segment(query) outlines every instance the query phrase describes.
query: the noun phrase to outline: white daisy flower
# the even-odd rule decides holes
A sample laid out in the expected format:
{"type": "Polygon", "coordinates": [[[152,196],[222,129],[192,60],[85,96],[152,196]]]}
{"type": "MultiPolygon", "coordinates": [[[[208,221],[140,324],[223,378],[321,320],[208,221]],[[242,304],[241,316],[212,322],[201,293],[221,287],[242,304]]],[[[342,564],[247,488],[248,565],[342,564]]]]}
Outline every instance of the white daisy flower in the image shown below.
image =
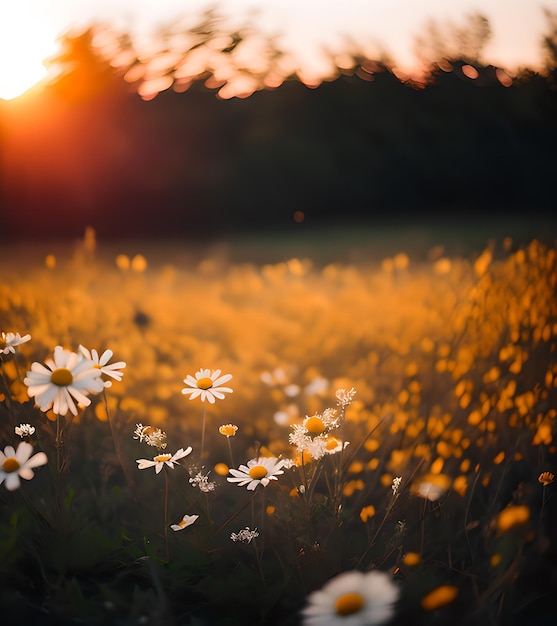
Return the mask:
{"type": "Polygon", "coordinates": [[[169,453],[165,453],[157,455],[152,460],[144,459],[137,459],[138,469],[142,470],[154,466],[157,474],[160,472],[165,464],[172,469],[174,468],[174,464],[179,464],[178,461],[191,453],[192,449],[190,445],[185,451],[182,447],[173,455],[169,453]]]}
{"type": "Polygon", "coordinates": [[[15,354],[15,347],[16,347],[30,340],[32,335],[27,334],[21,337],[19,333],[1,332],[0,337],[0,354],[7,354],[11,353],[15,354]]]}
{"type": "Polygon", "coordinates": [[[173,524],[169,527],[175,531],[179,531],[191,525],[198,519],[199,515],[184,515],[181,521],[177,524],[173,524]]]}
{"type": "Polygon", "coordinates": [[[247,485],[247,490],[254,490],[260,484],[267,486],[271,480],[278,480],[277,476],[284,473],[282,469],[285,463],[285,460],[280,460],[274,457],[259,457],[259,458],[248,461],[247,465],[242,465],[237,469],[229,469],[231,476],[226,479],[230,482],[234,482],[241,486],[247,485]]]}
{"type": "Polygon", "coordinates": [[[34,434],[35,433],[35,429],[34,427],[27,423],[23,423],[18,426],[15,427],[15,434],[19,435],[22,438],[30,436],[34,434]]]}
{"type": "Polygon", "coordinates": [[[45,360],[46,367],[40,363],[34,362],[24,381],[28,388],[29,397],[35,397],[36,403],[42,411],[48,411],[51,407],[56,415],[66,415],[69,409],[76,416],[77,410],[75,401],[84,406],[89,406],[90,401],[86,394],[100,392],[103,388],[103,382],[101,378],[101,371],[93,365],[91,361],[76,353],[64,349],[60,346],[56,346],[54,350],[54,358],[45,360]]]}
{"type": "Polygon", "coordinates": [[[391,620],[395,610],[394,606],[399,596],[399,588],[389,575],[377,570],[365,573],[357,571],[344,572],[327,582],[322,589],[315,591],[309,595],[307,605],[302,611],[304,626],[379,626],[391,620]]]}
{"type": "Polygon", "coordinates": [[[216,399],[224,399],[224,393],[233,393],[232,389],[227,387],[220,386],[232,379],[232,374],[221,375],[221,370],[200,369],[195,375],[195,378],[189,374],[183,381],[188,387],[182,389],[181,394],[190,394],[190,401],[200,396],[203,403],[206,399],[209,403],[214,404],[216,399]]]}
{"type": "Polygon", "coordinates": [[[93,363],[96,368],[100,370],[103,375],[104,388],[108,388],[112,386],[112,381],[104,379],[105,375],[119,382],[122,380],[123,374],[121,370],[126,367],[126,363],[122,361],[110,364],[109,362],[113,355],[113,351],[109,349],[105,350],[100,357],[96,349],[90,351],[80,344],[79,350],[83,355],[93,363]]]}
{"type": "Polygon", "coordinates": [[[12,446],[6,446],[3,452],[0,450],[0,484],[5,483],[6,488],[10,491],[17,490],[20,486],[20,478],[27,480],[31,480],[35,474],[32,469],[46,464],[48,460],[47,455],[43,452],[39,452],[32,456],[33,447],[30,443],[24,442],[20,442],[16,451],[12,446]]]}

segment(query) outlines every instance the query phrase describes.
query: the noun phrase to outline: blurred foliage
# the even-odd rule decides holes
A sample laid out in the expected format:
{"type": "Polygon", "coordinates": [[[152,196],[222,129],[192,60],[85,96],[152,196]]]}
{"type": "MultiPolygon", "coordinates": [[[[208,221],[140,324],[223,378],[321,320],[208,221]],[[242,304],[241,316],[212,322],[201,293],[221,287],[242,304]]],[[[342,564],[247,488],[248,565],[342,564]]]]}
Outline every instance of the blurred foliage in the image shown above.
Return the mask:
{"type": "Polygon", "coordinates": [[[187,27],[179,23],[161,31],[161,52],[142,55],[135,50],[128,35],[111,36],[99,28],[65,40],[59,80],[39,94],[17,103],[0,103],[3,120],[1,201],[8,209],[0,215],[3,237],[79,236],[89,224],[103,237],[184,235],[209,237],[230,232],[294,226],[293,215],[306,225],[355,217],[379,220],[437,218],[461,212],[477,219],[528,212],[530,216],[554,209],[554,147],[557,141],[555,70],[555,16],[548,11],[548,31],[541,43],[546,51],[546,69],[538,73],[525,67],[517,73],[483,63],[482,50],[490,35],[489,22],[477,14],[462,26],[431,25],[421,44],[426,73],[418,79],[401,76],[392,63],[384,58],[370,59],[354,48],[341,56],[330,55],[331,74],[324,79],[305,75],[277,46],[246,27],[228,34],[212,12],[187,27]],[[137,95],[137,90],[146,98],[156,97],[145,104],[137,95]]]}

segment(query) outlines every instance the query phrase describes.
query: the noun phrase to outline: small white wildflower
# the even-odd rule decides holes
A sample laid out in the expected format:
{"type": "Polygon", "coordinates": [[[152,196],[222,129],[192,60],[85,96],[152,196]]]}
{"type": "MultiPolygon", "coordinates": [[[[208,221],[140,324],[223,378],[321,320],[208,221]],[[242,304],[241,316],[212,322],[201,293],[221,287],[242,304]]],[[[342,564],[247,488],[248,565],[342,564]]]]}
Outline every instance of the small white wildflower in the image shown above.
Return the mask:
{"type": "Polygon", "coordinates": [[[357,393],[353,386],[350,390],[338,389],[335,394],[338,401],[338,406],[344,408],[351,404],[356,393],[357,393]]]}
{"type": "Polygon", "coordinates": [[[173,524],[169,527],[175,531],[179,531],[191,525],[198,519],[199,515],[184,515],[181,521],[177,524],[173,524]]]}
{"type": "Polygon", "coordinates": [[[378,570],[372,570],[368,572],[352,571],[346,571],[329,580],[322,588],[312,592],[308,597],[306,605],[302,610],[302,626],[380,626],[387,623],[393,618],[400,593],[399,587],[389,574],[378,570]]]}
{"type": "Polygon", "coordinates": [[[126,367],[126,363],[122,361],[110,364],[109,362],[113,355],[113,351],[109,349],[105,350],[100,357],[96,349],[90,351],[80,344],[79,350],[85,358],[89,359],[94,365],[94,367],[100,370],[103,376],[104,387],[108,388],[112,386],[112,382],[104,377],[109,377],[119,382],[122,380],[123,374],[121,370],[126,367]]]}
{"type": "Polygon", "coordinates": [[[242,465],[237,469],[231,468],[229,471],[232,477],[227,477],[228,482],[234,482],[241,486],[247,485],[247,489],[253,491],[260,483],[265,487],[269,484],[271,480],[278,480],[277,476],[283,474],[284,461],[273,457],[260,457],[249,460],[247,465],[242,465]]]}
{"type": "Polygon", "coordinates": [[[392,482],[391,489],[392,487],[393,496],[396,496],[398,493],[402,479],[402,477],[395,477],[392,482]]]}
{"type": "Polygon", "coordinates": [[[217,485],[214,481],[209,481],[208,476],[210,474],[203,474],[202,472],[198,472],[197,474],[189,479],[189,483],[194,487],[197,487],[201,492],[206,493],[214,491],[217,485]]]}
{"type": "Polygon", "coordinates": [[[167,446],[166,440],[167,434],[159,428],[157,428],[150,426],[144,426],[140,423],[136,424],[136,428],[134,432],[133,438],[146,443],[146,444],[159,449],[165,449],[167,446]]]}
{"type": "Polygon", "coordinates": [[[195,375],[195,378],[189,374],[183,381],[188,386],[182,389],[181,393],[185,395],[189,394],[190,401],[200,396],[202,402],[208,401],[209,403],[214,404],[216,399],[225,399],[224,394],[234,392],[231,388],[221,386],[232,379],[232,374],[221,375],[221,370],[200,369],[195,375]]]}
{"type": "Polygon", "coordinates": [[[30,436],[34,434],[35,433],[35,429],[34,427],[27,423],[23,423],[18,426],[15,427],[15,434],[19,435],[22,438],[30,436]]]}
{"type": "Polygon", "coordinates": [[[4,354],[6,355],[10,353],[15,354],[15,347],[16,347],[30,340],[32,335],[27,334],[21,337],[19,333],[5,332],[0,332],[0,354],[4,354]]]}
{"type": "Polygon", "coordinates": [[[155,467],[155,472],[158,474],[162,470],[165,463],[169,468],[174,469],[174,464],[179,464],[178,461],[191,453],[192,449],[190,445],[185,451],[182,447],[173,455],[168,453],[164,454],[160,454],[154,457],[153,460],[145,459],[137,459],[138,469],[142,470],[151,467],[155,467]]]}
{"type": "Polygon", "coordinates": [[[20,442],[16,450],[10,445],[5,447],[3,452],[0,450],[0,484],[4,483],[6,487],[9,491],[14,491],[20,487],[20,477],[26,480],[31,480],[34,476],[33,469],[46,464],[48,460],[47,455],[43,452],[38,452],[33,455],[33,446],[27,442],[20,442]]]}
{"type": "Polygon", "coordinates": [[[233,533],[230,535],[230,539],[235,542],[239,541],[245,543],[249,543],[255,538],[259,536],[256,527],[253,531],[248,527],[244,527],[246,528],[241,530],[237,533],[233,533]]]}

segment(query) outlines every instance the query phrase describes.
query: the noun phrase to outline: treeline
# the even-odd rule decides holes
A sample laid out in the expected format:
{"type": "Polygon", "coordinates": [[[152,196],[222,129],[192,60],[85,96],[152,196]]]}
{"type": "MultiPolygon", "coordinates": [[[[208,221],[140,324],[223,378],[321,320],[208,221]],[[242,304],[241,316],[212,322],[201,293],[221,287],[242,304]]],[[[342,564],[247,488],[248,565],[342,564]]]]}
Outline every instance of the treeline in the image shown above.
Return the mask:
{"type": "Polygon", "coordinates": [[[90,224],[102,238],[129,236],[209,236],[235,231],[293,227],[297,219],[307,225],[346,219],[392,220],[401,218],[428,219],[464,212],[473,216],[528,215],[554,210],[557,131],[557,85],[550,55],[544,73],[524,70],[518,78],[468,57],[439,60],[433,64],[425,85],[401,81],[386,63],[360,59],[353,70],[312,90],[297,80],[286,80],[278,89],[257,91],[245,99],[221,100],[199,79],[184,94],[166,90],[147,103],[93,50],[90,32],[66,42],[66,73],[43,91],[0,106],[2,125],[2,176],[0,225],[1,239],[77,236],[90,224]]]}

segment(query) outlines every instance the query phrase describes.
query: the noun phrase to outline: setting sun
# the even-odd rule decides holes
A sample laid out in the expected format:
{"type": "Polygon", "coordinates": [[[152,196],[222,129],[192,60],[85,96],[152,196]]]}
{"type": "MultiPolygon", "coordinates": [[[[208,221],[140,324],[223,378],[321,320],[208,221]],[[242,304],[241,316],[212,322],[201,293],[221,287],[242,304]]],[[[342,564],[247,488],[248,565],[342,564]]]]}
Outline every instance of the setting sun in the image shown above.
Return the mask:
{"type": "Polygon", "coordinates": [[[1,6],[0,11],[0,98],[6,100],[12,99],[24,93],[47,76],[47,69],[43,61],[55,53],[57,47],[56,42],[57,33],[55,27],[51,27],[46,15],[41,14],[40,7],[32,3],[14,4],[10,6],[1,6]]]}

